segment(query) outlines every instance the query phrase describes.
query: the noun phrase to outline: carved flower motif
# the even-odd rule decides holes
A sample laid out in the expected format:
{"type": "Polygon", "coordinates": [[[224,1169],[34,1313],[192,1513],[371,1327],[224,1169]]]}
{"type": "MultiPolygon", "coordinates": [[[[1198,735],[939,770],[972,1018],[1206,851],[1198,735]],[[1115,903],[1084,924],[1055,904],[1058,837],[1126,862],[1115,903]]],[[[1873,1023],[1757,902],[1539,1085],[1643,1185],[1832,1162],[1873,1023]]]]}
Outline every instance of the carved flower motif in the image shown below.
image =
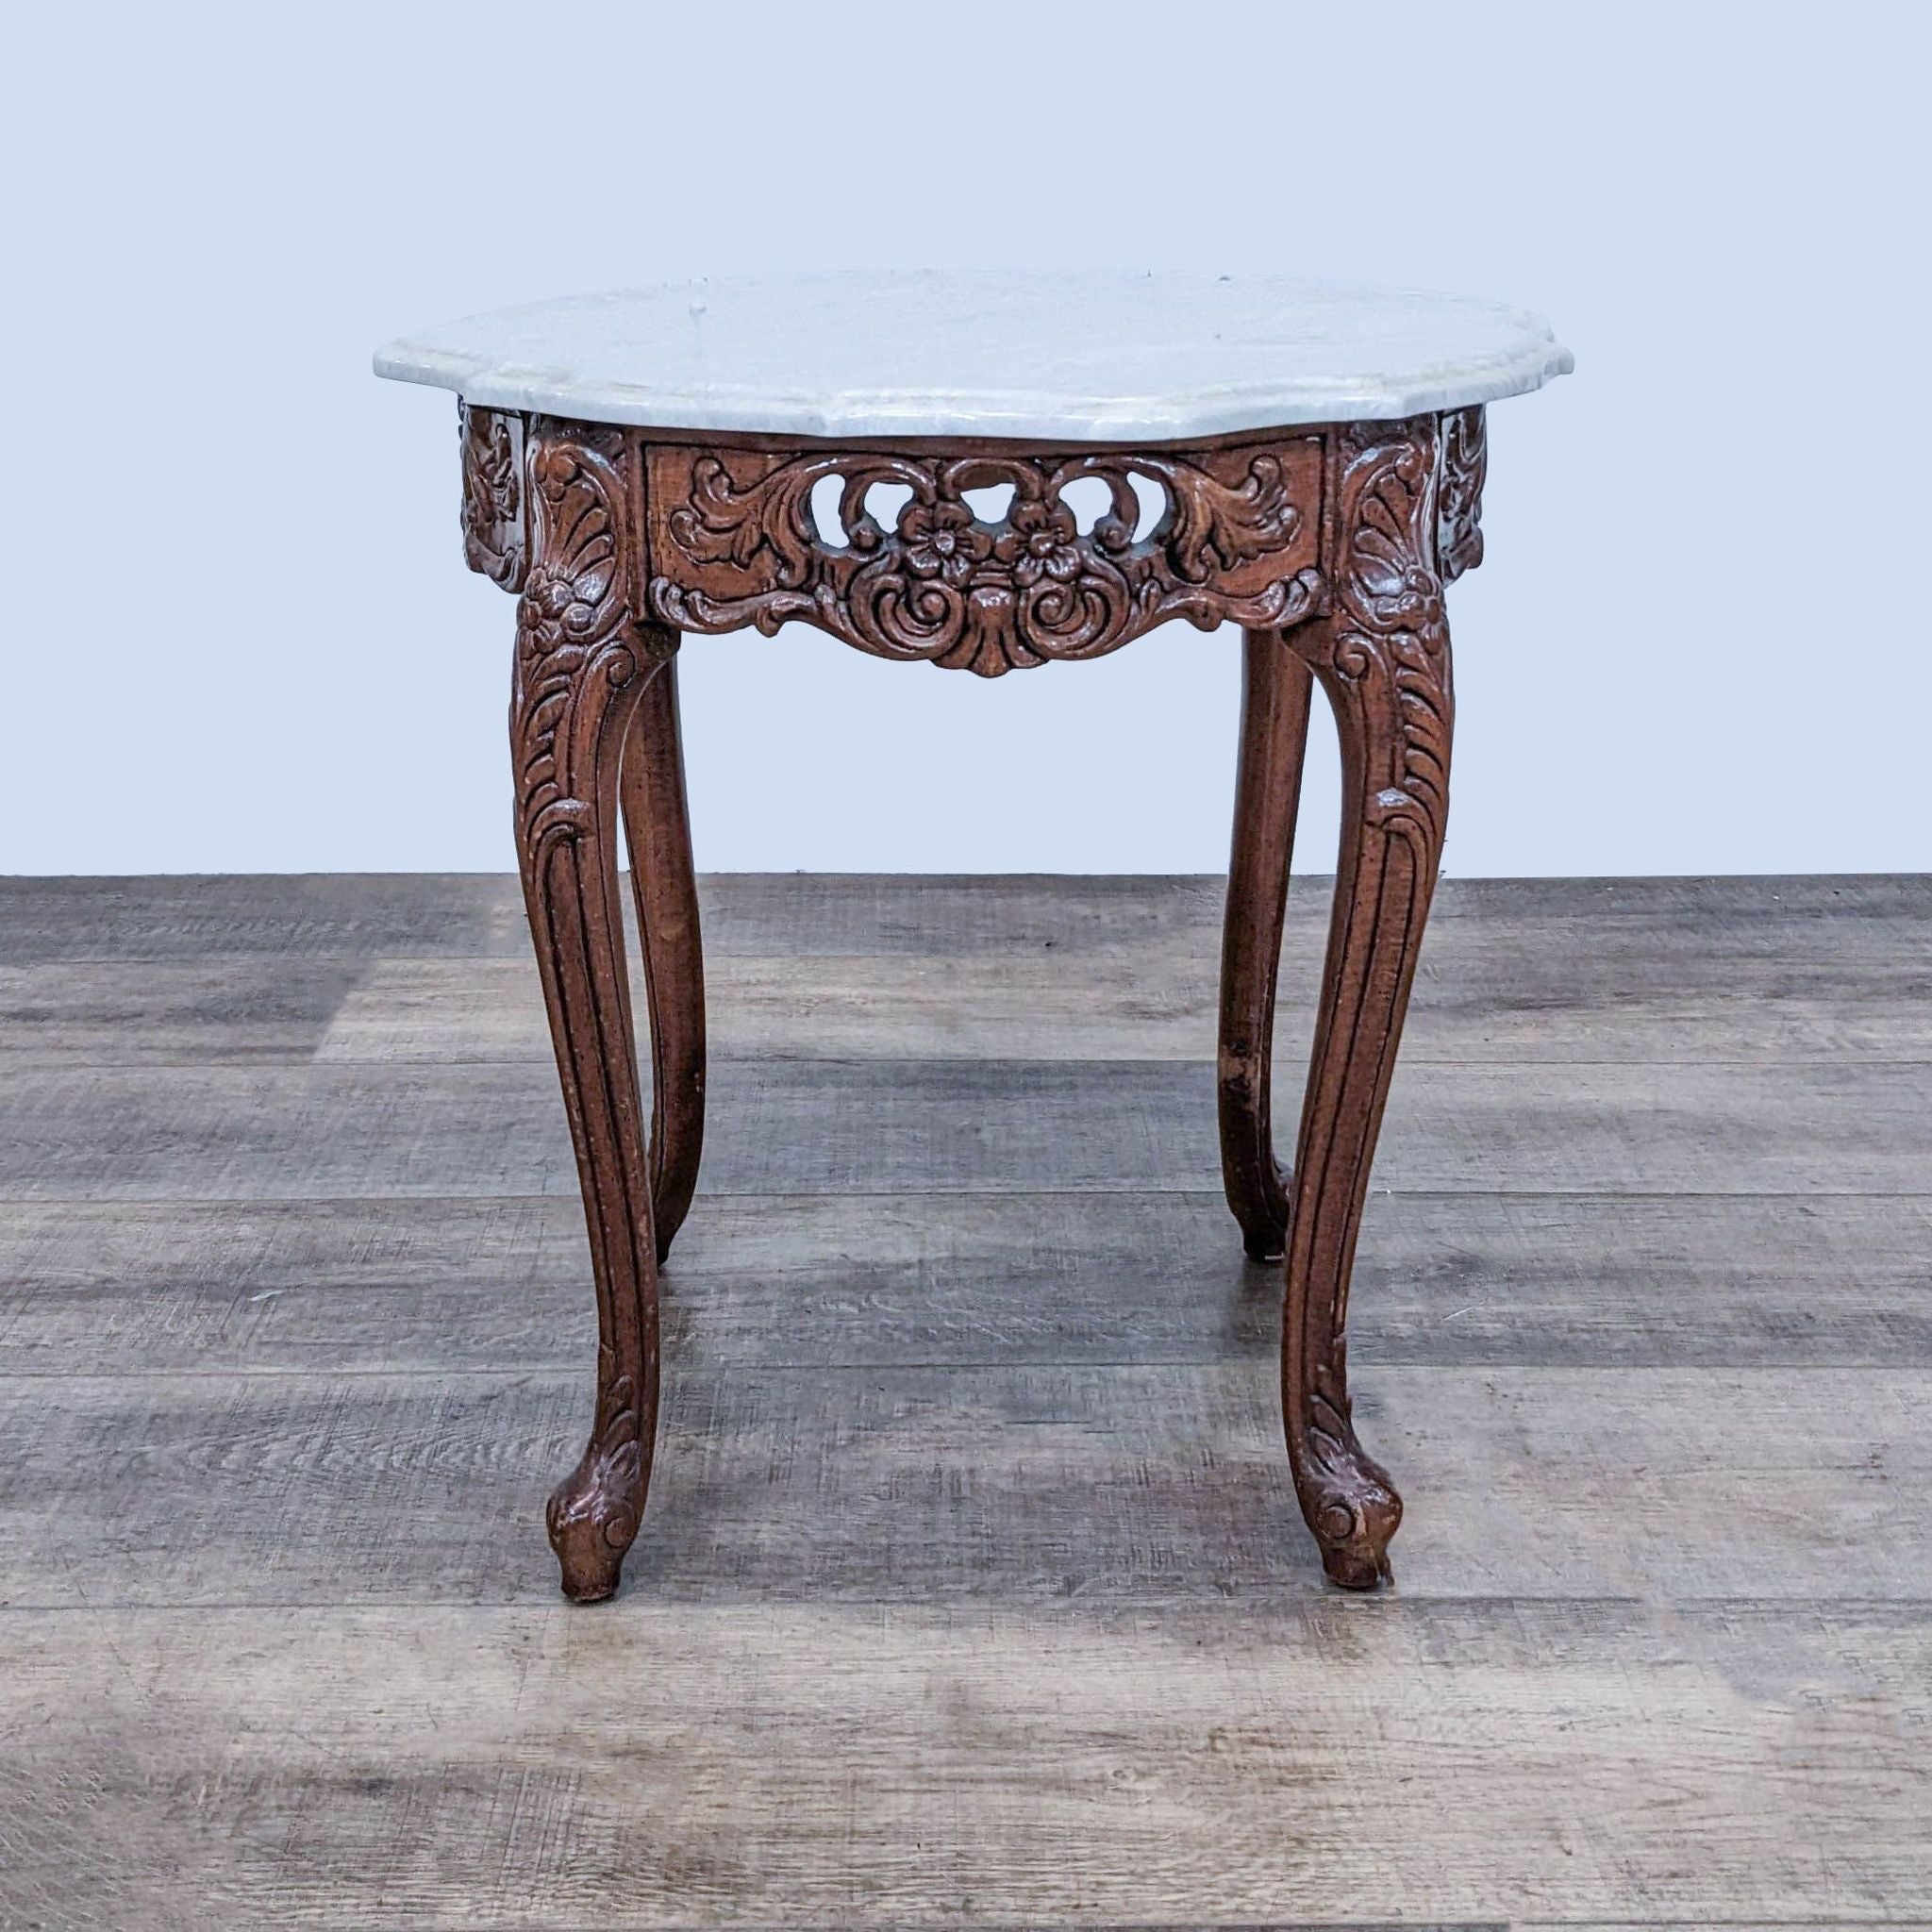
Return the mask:
{"type": "Polygon", "coordinates": [[[1001,545],[1002,558],[1008,563],[1015,582],[1024,588],[1047,577],[1065,583],[1078,575],[1082,565],[1075,521],[1072,511],[1059,502],[1038,499],[1015,504],[1009,515],[1008,531],[1001,545]]]}
{"type": "Polygon", "coordinates": [[[905,544],[904,559],[908,570],[922,577],[938,577],[956,588],[964,583],[974,566],[991,552],[990,536],[976,525],[971,509],[962,504],[938,502],[909,505],[901,518],[898,531],[905,544]]]}
{"type": "Polygon", "coordinates": [[[1358,583],[1370,599],[1376,623],[1384,628],[1400,628],[1433,635],[1446,623],[1441,584],[1435,574],[1415,561],[1407,531],[1395,535],[1372,524],[1358,533],[1354,543],[1358,583]]]}
{"type": "Polygon", "coordinates": [[[1434,573],[1415,567],[1405,574],[1401,592],[1385,605],[1392,620],[1405,628],[1434,639],[1444,627],[1446,621],[1441,584],[1434,573]]]}

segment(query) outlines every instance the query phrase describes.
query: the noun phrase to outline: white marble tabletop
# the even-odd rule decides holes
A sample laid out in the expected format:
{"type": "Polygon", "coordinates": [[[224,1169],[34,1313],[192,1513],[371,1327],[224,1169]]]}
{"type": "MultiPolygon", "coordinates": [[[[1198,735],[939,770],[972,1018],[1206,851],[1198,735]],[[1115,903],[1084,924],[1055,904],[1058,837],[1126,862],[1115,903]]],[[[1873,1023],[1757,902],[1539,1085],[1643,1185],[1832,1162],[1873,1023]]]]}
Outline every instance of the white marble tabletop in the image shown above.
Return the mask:
{"type": "Polygon", "coordinates": [[[376,354],[378,375],[454,389],[473,404],[646,426],[851,440],[883,436],[1042,438],[1100,441],[1156,441],[1334,420],[1386,419],[1483,402],[1536,389],[1574,365],[1539,315],[1465,297],[1325,282],[1189,274],[842,273],[724,278],[558,299],[489,312],[406,336],[376,354]]]}

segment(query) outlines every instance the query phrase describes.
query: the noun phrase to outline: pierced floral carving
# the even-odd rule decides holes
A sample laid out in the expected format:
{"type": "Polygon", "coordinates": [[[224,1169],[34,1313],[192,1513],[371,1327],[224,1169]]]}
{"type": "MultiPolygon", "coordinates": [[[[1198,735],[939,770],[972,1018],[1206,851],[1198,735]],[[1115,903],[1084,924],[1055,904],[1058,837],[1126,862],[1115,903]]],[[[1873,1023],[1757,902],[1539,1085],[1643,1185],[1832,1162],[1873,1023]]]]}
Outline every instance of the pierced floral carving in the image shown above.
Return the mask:
{"type": "Polygon", "coordinates": [[[1486,413],[1479,405],[1445,414],[1441,418],[1441,474],[1439,497],[1437,551],[1441,579],[1447,584],[1481,563],[1485,550],[1480,524],[1482,490],[1487,476],[1486,413]]]}
{"type": "Polygon", "coordinates": [[[956,458],[847,453],[775,458],[747,452],[650,449],[651,573],[645,596],[652,616],[681,630],[724,631],[750,624],[769,634],[790,620],[812,623],[879,657],[929,661],[991,676],[1052,660],[1100,657],[1172,617],[1209,629],[1228,620],[1257,628],[1282,628],[1314,613],[1323,592],[1315,557],[1321,441],[1300,438],[1281,444],[1179,456],[1094,453],[1062,458],[986,454],[956,458]],[[1087,476],[1106,485],[1108,508],[1084,535],[1062,491],[1087,476]],[[839,477],[841,545],[822,538],[812,508],[813,490],[827,477],[839,477]],[[1143,539],[1133,535],[1141,511],[1131,477],[1138,472],[1165,492],[1166,510],[1143,539]],[[868,491],[884,482],[910,492],[890,530],[867,508],[868,491]],[[982,521],[965,493],[1005,485],[1012,494],[1003,518],[982,521]]]}
{"type": "Polygon", "coordinates": [[[465,560],[469,568],[490,577],[502,588],[514,591],[522,590],[525,558],[525,537],[522,500],[524,429],[522,417],[459,404],[459,429],[462,467],[462,528],[465,560]]]}

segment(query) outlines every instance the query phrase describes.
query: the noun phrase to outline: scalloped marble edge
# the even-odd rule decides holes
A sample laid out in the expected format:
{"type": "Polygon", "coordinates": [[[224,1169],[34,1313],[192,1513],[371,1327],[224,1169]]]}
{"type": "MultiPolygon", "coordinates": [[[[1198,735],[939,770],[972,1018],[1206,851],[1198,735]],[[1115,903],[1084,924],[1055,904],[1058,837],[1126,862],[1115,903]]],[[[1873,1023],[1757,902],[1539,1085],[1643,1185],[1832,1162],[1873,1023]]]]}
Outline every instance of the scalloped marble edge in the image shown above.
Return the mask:
{"type": "Polygon", "coordinates": [[[642,428],[775,436],[848,442],[872,438],[1004,438],[1103,442],[1169,442],[1330,422],[1391,420],[1491,402],[1532,391],[1574,369],[1574,358],[1537,313],[1499,304],[1481,306],[1522,325],[1527,340],[1506,355],[1465,359],[1401,383],[1299,376],[1275,383],[1208,386],[1159,399],[1050,396],[1028,391],[847,390],[830,395],[708,383],[696,390],[663,389],[513,364],[400,338],[375,353],[374,371],[380,377],[452,390],[472,405],[642,428]]]}

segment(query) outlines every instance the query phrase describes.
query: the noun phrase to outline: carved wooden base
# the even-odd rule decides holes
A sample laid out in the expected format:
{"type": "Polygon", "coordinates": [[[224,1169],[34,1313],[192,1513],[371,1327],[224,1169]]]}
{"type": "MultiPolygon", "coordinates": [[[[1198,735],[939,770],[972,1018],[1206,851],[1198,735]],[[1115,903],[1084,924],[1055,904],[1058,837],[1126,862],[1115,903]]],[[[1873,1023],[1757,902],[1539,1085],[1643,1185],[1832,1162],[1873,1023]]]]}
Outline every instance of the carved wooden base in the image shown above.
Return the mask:
{"type": "Polygon", "coordinates": [[[678,734],[675,659],[680,633],[808,621],[872,653],[990,675],[1108,652],[1172,617],[1245,627],[1241,748],[1224,948],[1219,1064],[1223,1164],[1228,1200],[1252,1257],[1286,1257],[1281,1391],[1290,1460],[1304,1513],[1333,1581],[1358,1590],[1385,1578],[1401,1500],[1355,1436],[1346,1379],[1345,1313],[1357,1229],[1444,831],[1453,706],[1442,585],[1481,558],[1482,411],[1224,439],[1186,450],[780,446],[766,439],[675,435],[465,408],[461,417],[465,558],[520,597],[511,725],[523,880],[586,1205],[600,1330],[595,1407],[586,1452],[548,1506],[566,1595],[582,1602],[611,1595],[644,1507],[655,1440],[658,1370],[658,1269],[692,1198],[702,1143],[705,1049],[701,946],[678,734]],[[1322,1000],[1293,1169],[1279,1165],[1270,1125],[1274,989],[1311,684],[1322,684],[1339,721],[1344,784],[1341,845],[1322,1000]],[[653,1072],[650,1131],[642,1116],[624,942],[618,853],[627,840],[644,960],[653,1072]],[[874,501],[881,484],[898,492],[891,513],[874,501]]]}

